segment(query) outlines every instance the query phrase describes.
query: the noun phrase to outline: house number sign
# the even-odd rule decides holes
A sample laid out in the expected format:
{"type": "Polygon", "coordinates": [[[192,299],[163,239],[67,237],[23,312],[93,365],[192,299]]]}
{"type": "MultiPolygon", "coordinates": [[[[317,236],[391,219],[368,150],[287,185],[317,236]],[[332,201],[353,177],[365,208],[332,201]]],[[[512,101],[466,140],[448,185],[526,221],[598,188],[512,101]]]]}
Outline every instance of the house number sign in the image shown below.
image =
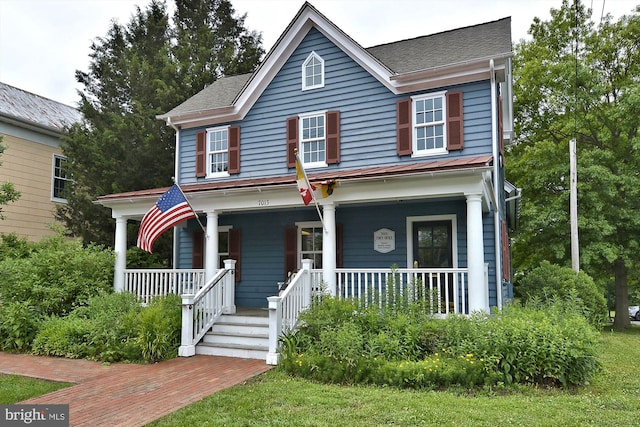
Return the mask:
{"type": "Polygon", "coordinates": [[[392,230],[383,228],[374,232],[374,250],[381,253],[387,253],[395,250],[395,232],[392,230]]]}

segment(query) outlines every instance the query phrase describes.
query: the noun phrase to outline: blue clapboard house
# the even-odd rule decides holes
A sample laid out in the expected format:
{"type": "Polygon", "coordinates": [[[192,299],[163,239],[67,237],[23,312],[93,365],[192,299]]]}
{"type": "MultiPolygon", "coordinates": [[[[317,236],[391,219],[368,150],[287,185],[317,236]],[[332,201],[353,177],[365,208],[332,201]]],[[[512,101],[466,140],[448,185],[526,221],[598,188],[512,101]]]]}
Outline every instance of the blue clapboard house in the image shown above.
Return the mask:
{"type": "Polygon", "coordinates": [[[306,2],[254,73],[221,78],[180,105],[160,116],[176,133],[175,178],[201,221],[186,221],[174,228],[174,270],[129,270],[125,262],[127,221],[138,221],[167,188],[103,196],[98,202],[111,209],[116,225],[116,289],[135,292],[142,298],[173,291],[183,295],[183,357],[196,353],[265,358],[268,363],[277,363],[277,334],[294,326],[297,313],[309,304],[311,294],[324,293],[343,298],[358,298],[369,304],[388,304],[394,299],[428,298],[434,317],[501,307],[511,295],[509,230],[513,225],[519,191],[504,179],[504,147],[512,140],[512,44],[509,18],[364,49],[310,4],[306,2]],[[303,203],[296,178],[296,152],[316,197],[307,205],[303,203]]]}

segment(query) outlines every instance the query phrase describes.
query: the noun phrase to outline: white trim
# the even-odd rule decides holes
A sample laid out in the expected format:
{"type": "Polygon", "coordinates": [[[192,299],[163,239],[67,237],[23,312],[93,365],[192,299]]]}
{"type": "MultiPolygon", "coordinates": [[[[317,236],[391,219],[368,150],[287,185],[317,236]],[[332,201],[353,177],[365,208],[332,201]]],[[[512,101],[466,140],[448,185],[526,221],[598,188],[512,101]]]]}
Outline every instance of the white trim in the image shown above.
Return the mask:
{"type": "Polygon", "coordinates": [[[303,91],[321,88],[325,87],[325,62],[323,58],[314,51],[313,50],[301,65],[302,89],[303,91]],[[307,86],[306,82],[307,80],[307,69],[308,63],[313,59],[318,61],[320,65],[320,83],[307,86]]]}
{"type": "Polygon", "coordinates": [[[406,228],[407,250],[407,268],[413,268],[413,227],[414,223],[419,222],[444,221],[450,221],[452,229],[451,233],[452,245],[452,268],[458,268],[458,249],[457,216],[454,214],[448,214],[444,215],[411,216],[406,217],[406,228]]]}
{"type": "MultiPolygon", "coordinates": [[[[296,222],[295,225],[297,229],[297,257],[296,266],[299,270],[301,268],[302,256],[302,234],[301,232],[302,228],[317,228],[321,230],[323,229],[323,225],[321,221],[304,221],[302,222],[296,222]]],[[[323,247],[321,246],[319,251],[322,256],[323,247]]],[[[313,265],[313,268],[318,268],[317,266],[313,265]]],[[[324,233],[322,233],[324,242],[324,233]]]]}
{"type": "Polygon", "coordinates": [[[60,159],[64,161],[68,161],[67,157],[61,154],[52,154],[52,171],[51,190],[50,195],[51,201],[59,203],[67,203],[67,198],[55,197],[54,193],[55,191],[55,184],[57,179],[65,181],[65,190],[67,185],[68,185],[73,181],[69,178],[64,178],[56,176],[56,159],[60,159]]]}
{"type": "MultiPolygon", "coordinates": [[[[298,148],[300,155],[300,160],[305,168],[306,169],[310,169],[327,167],[328,165],[326,161],[327,157],[327,110],[316,111],[298,114],[298,122],[299,126],[298,131],[299,138],[298,139],[298,148]],[[314,117],[320,117],[321,115],[324,119],[324,125],[323,127],[324,137],[319,139],[324,139],[324,161],[310,162],[304,162],[305,152],[303,149],[303,127],[303,123],[304,119],[314,117]]],[[[309,140],[308,143],[314,140],[309,140]]]]}
{"type": "Polygon", "coordinates": [[[429,93],[411,96],[411,103],[412,143],[412,157],[424,157],[438,155],[448,154],[447,125],[447,102],[446,95],[447,91],[439,91],[437,92],[429,93]],[[416,110],[417,102],[432,99],[434,100],[438,98],[442,100],[442,118],[441,123],[436,121],[419,125],[416,122],[416,110]],[[426,149],[418,150],[417,146],[418,142],[417,129],[420,127],[426,127],[439,125],[442,124],[443,138],[443,148],[426,149]]]}
{"type": "MultiPolygon", "coordinates": [[[[206,143],[206,164],[205,162],[207,168],[206,173],[206,178],[213,178],[228,177],[231,175],[228,173],[229,161],[229,131],[230,125],[226,125],[224,126],[220,126],[208,128],[206,130],[205,145],[206,143]],[[211,149],[211,143],[210,136],[213,134],[222,131],[226,131],[227,135],[227,146],[226,150],[227,156],[227,171],[219,172],[211,172],[211,155],[213,151],[211,149]]],[[[221,149],[220,151],[214,151],[217,153],[224,153],[221,149]]]]}

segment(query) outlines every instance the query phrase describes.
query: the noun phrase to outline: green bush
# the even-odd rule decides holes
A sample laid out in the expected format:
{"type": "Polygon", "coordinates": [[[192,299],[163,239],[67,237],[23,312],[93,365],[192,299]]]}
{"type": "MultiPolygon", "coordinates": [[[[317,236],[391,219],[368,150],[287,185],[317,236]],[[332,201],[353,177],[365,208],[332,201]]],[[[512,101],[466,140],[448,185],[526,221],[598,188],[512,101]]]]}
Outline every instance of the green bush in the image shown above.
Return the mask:
{"type": "Polygon", "coordinates": [[[86,304],[90,296],[95,295],[102,291],[111,291],[115,259],[112,251],[93,245],[85,247],[78,241],[67,239],[62,234],[46,238],[38,243],[18,243],[12,240],[4,240],[3,248],[0,252],[13,254],[0,260],[0,297],[4,303],[31,301],[38,310],[47,315],[63,316],[68,314],[76,307],[86,304]]]}
{"type": "Polygon", "coordinates": [[[599,326],[606,322],[608,318],[606,301],[603,290],[601,290],[590,276],[581,271],[577,273],[570,268],[552,264],[547,261],[543,261],[540,266],[530,271],[516,283],[514,291],[524,304],[537,300],[545,302],[578,297],[579,299],[574,301],[592,325],[599,326]]]}
{"type": "Polygon", "coordinates": [[[70,315],[63,318],[50,316],[44,323],[34,341],[32,352],[39,355],[56,356],[71,358],[84,358],[108,362],[128,361],[133,362],[145,361],[152,362],[176,356],[180,340],[181,322],[180,297],[176,295],[154,298],[149,306],[143,308],[132,293],[105,293],[90,298],[87,305],[75,309],[70,315]]]}
{"type": "Polygon", "coordinates": [[[154,362],[170,358],[176,356],[178,348],[180,344],[181,322],[181,309],[180,311],[181,298],[177,295],[167,295],[169,296],[154,298],[149,305],[138,315],[136,344],[140,351],[142,358],[145,362],[154,362]]]}
{"type": "Polygon", "coordinates": [[[484,360],[488,368],[502,375],[502,379],[506,384],[521,383],[570,386],[587,384],[599,368],[598,356],[599,350],[598,331],[589,324],[585,318],[567,303],[559,301],[549,303],[544,306],[540,305],[521,307],[515,305],[507,307],[495,315],[478,314],[472,317],[452,316],[444,323],[445,329],[443,347],[443,352],[449,356],[458,357],[471,354],[484,360]]]}
{"type": "Polygon", "coordinates": [[[326,297],[301,315],[302,325],[298,331],[285,334],[281,342],[282,368],[291,373],[321,381],[341,383],[365,383],[415,388],[434,388],[455,385],[468,387],[501,383],[525,383],[564,386],[586,384],[599,369],[597,332],[575,308],[575,301],[561,301],[524,307],[511,306],[494,315],[480,314],[473,316],[451,316],[444,320],[437,320],[421,314],[411,304],[384,309],[377,307],[359,308],[357,303],[326,297]]]}
{"type": "Polygon", "coordinates": [[[42,320],[43,316],[39,308],[28,300],[26,301],[0,303],[0,349],[7,351],[16,351],[20,352],[29,350],[32,342],[36,335],[42,320]]]}

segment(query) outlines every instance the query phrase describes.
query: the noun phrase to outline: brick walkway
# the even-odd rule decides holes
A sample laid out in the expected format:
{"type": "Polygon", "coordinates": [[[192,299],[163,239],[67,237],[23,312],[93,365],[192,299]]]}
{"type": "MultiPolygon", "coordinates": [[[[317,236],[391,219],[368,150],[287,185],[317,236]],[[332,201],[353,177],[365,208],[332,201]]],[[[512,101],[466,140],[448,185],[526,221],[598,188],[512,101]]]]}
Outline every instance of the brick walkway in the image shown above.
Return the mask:
{"type": "Polygon", "coordinates": [[[19,354],[8,354],[0,352],[0,373],[11,374],[76,383],[74,386],[31,399],[20,403],[47,404],[70,404],[70,426],[106,426],[141,426],[218,391],[241,383],[270,369],[265,361],[198,355],[187,358],[178,358],[151,365],[120,364],[104,365],[98,362],[42,357],[19,354]]]}

